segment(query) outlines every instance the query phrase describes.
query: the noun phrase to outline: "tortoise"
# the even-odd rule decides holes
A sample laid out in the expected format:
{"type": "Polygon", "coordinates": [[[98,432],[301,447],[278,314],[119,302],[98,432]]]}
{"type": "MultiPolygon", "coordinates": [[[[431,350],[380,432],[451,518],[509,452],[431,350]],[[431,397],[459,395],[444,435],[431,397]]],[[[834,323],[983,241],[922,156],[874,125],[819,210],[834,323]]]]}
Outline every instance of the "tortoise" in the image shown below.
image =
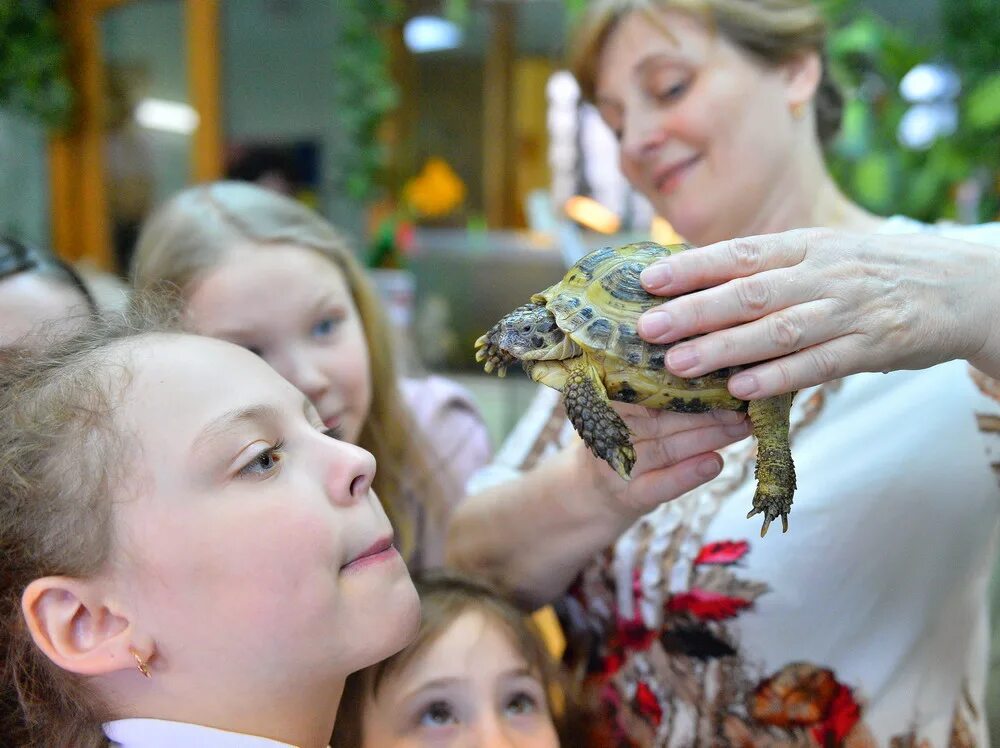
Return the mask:
{"type": "Polygon", "coordinates": [[[762,538],[773,520],[780,516],[784,533],[796,485],[788,431],[793,393],[749,402],[734,397],[727,391],[727,378],[741,367],[731,367],[686,380],[672,374],[663,366],[669,345],[650,344],[640,339],[635,326],[640,314],[666,300],[649,294],[640,286],[639,273],[655,260],[692,248],[685,244],[662,245],[648,241],[592,251],[575,263],[558,283],[532,296],[529,302],[506,315],[475,342],[477,361],[484,362],[485,371],[505,375],[506,368],[519,360],[531,379],[561,391],[566,412],[580,436],[596,456],[606,461],[623,478],[628,480],[636,457],[627,426],[611,406],[608,399],[658,409],[689,413],[725,409],[748,412],[759,450],[755,474],[758,484],[748,518],[763,513],[762,538]]]}

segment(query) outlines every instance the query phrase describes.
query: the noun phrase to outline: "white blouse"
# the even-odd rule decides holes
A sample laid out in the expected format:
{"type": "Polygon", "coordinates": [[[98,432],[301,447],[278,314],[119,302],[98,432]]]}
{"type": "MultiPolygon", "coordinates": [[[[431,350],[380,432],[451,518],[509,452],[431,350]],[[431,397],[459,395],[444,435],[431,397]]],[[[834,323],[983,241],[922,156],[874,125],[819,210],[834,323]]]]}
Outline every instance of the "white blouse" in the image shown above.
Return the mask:
{"type": "Polygon", "coordinates": [[[232,732],[199,725],[165,720],[141,718],[127,718],[105,723],[103,727],[106,736],[111,740],[113,745],[123,748],[176,748],[180,746],[187,748],[295,748],[288,744],[266,738],[232,732]]]}

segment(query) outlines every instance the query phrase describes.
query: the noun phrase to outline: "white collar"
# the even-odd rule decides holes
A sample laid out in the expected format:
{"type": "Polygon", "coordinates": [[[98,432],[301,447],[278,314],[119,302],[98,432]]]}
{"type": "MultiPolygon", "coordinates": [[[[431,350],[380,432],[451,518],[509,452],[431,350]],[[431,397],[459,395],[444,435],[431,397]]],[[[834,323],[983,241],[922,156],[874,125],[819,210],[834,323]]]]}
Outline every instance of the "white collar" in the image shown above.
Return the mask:
{"type": "Polygon", "coordinates": [[[112,743],[123,748],[176,748],[176,746],[188,746],[192,748],[295,748],[288,744],[266,738],[243,734],[187,723],[156,719],[136,718],[127,718],[104,723],[103,730],[112,743]]]}

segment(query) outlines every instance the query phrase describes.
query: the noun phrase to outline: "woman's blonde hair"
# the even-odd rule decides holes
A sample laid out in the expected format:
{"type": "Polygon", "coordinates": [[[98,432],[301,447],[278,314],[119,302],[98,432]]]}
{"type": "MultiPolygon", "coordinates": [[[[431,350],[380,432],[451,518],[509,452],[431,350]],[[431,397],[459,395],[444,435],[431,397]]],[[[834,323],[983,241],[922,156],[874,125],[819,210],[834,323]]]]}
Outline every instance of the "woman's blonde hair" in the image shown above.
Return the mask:
{"type": "Polygon", "coordinates": [[[152,313],[146,308],[130,316],[96,317],[84,331],[41,348],[8,349],[0,353],[0,610],[0,734],[5,745],[28,748],[108,746],[100,725],[110,717],[104,704],[81,677],[58,668],[34,645],[21,609],[21,595],[32,580],[53,575],[90,579],[106,568],[114,546],[113,499],[134,457],[129,450],[130,439],[115,422],[113,413],[129,384],[128,366],[121,363],[121,355],[108,355],[115,347],[133,344],[143,336],[172,329],[162,312],[152,313]]]}
{"type": "Polygon", "coordinates": [[[829,145],[839,130],[843,112],[843,95],[831,75],[826,56],[827,24],[819,7],[811,0],[593,0],[576,29],[570,49],[570,67],[580,85],[584,98],[594,101],[600,58],[609,37],[623,18],[634,11],[647,15],[653,23],[661,23],[655,11],[667,9],[681,10],[702,18],[734,45],[766,65],[780,65],[807,51],[816,51],[822,59],[822,77],[813,101],[818,137],[823,146],[829,145]]]}
{"type": "Polygon", "coordinates": [[[406,501],[414,496],[422,507],[433,514],[442,509],[441,486],[431,469],[433,462],[425,441],[420,439],[399,391],[391,337],[377,295],[344,239],[330,223],[298,201],[248,183],[218,182],[187,188],[170,199],[151,216],[142,229],[133,258],[131,276],[137,290],[171,289],[183,299],[200,276],[223,261],[232,248],[249,243],[261,249],[291,245],[312,249],[331,262],[342,273],[359,313],[368,347],[372,385],[372,404],[357,443],[375,456],[378,466],[374,488],[399,534],[405,555],[413,552],[415,519],[406,501]]]}
{"type": "Polygon", "coordinates": [[[543,685],[546,695],[546,705],[559,731],[566,727],[559,715],[567,715],[567,693],[557,665],[546,648],[543,637],[532,619],[488,583],[451,572],[436,571],[414,577],[421,604],[421,624],[415,639],[400,652],[349,677],[342,696],[331,743],[332,748],[355,748],[362,745],[364,710],[386,679],[401,671],[435,643],[463,613],[471,611],[479,612],[492,622],[501,626],[514,646],[543,685]]]}

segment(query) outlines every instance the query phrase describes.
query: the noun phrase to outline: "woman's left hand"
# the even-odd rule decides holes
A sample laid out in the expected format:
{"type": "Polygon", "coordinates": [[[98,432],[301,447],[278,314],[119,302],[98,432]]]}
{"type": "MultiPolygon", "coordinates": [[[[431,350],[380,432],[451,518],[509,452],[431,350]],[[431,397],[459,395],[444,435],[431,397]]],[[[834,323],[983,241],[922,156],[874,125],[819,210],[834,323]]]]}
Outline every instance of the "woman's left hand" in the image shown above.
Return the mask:
{"type": "Polygon", "coordinates": [[[994,377],[1000,372],[1000,250],[931,234],[854,234],[822,229],[805,229],[722,242],[671,256],[642,271],[642,284],[651,293],[668,296],[684,295],[646,312],[639,320],[639,334],[650,343],[669,343],[707,332],[700,338],[674,346],[667,353],[666,366],[675,375],[693,377],[725,367],[765,361],[730,378],[729,389],[737,398],[757,399],[814,385],[857,372],[923,368],[953,359],[966,358],[994,377]]]}

